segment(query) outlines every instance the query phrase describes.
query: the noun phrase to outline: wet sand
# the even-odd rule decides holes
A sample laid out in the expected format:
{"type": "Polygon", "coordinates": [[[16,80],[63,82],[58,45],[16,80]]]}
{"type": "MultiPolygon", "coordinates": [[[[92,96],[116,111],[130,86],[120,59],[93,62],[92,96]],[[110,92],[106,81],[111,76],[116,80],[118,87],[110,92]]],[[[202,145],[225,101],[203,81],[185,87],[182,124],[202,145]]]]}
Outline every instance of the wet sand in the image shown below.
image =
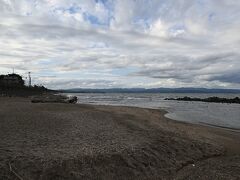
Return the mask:
{"type": "Polygon", "coordinates": [[[205,179],[240,179],[240,133],[237,131],[232,131],[213,127],[189,124],[168,119],[164,117],[165,111],[130,107],[96,106],[89,105],[57,104],[46,103],[42,104],[32,104],[28,98],[6,98],[0,97],[0,179],[98,179],[205,179]]]}

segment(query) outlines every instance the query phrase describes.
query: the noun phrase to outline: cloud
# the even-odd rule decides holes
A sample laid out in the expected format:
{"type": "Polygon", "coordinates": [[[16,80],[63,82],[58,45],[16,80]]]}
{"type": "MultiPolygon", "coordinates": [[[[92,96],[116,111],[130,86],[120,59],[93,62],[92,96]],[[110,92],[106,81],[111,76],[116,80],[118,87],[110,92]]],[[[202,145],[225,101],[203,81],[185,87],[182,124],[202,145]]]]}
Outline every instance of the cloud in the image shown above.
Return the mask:
{"type": "Polygon", "coordinates": [[[223,74],[210,77],[208,80],[211,81],[217,81],[230,83],[234,83],[239,84],[240,82],[240,75],[239,71],[235,72],[228,72],[227,74],[223,74]]]}
{"type": "Polygon", "coordinates": [[[137,76],[158,79],[161,81],[170,80],[176,82],[180,82],[184,84],[184,86],[195,86],[200,87],[204,86],[211,87],[211,85],[218,87],[217,85],[221,86],[221,85],[225,87],[227,82],[228,87],[231,83],[233,87],[237,87],[239,83],[239,67],[240,63],[238,60],[240,56],[237,54],[233,54],[230,53],[226,54],[221,54],[214,56],[206,56],[195,58],[191,58],[182,56],[176,57],[168,57],[167,59],[163,60],[161,64],[157,65],[153,63],[146,65],[145,68],[131,74],[133,76],[137,76]]]}
{"type": "Polygon", "coordinates": [[[21,0],[0,0],[0,72],[7,73],[14,67],[16,71],[24,76],[27,71],[32,71],[36,83],[45,85],[52,88],[85,87],[99,88],[110,87],[157,87],[161,86],[172,87],[190,86],[240,88],[239,76],[240,68],[239,60],[240,36],[240,2],[225,0],[197,0],[193,1],[177,0],[91,0],[87,1],[69,0],[31,0],[27,1],[21,0]]]}

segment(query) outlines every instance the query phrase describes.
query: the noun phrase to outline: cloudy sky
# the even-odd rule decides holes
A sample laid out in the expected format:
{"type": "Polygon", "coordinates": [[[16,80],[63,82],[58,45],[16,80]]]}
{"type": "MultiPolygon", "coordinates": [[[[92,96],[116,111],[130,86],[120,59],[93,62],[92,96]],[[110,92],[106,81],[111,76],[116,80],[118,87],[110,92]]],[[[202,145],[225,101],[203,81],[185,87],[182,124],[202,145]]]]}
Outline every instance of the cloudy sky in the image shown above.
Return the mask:
{"type": "Polygon", "coordinates": [[[28,71],[32,71],[33,83],[42,84],[53,89],[78,87],[86,88],[143,87],[147,88],[162,87],[196,87],[219,88],[240,88],[240,0],[234,0],[0,0],[0,73],[12,72],[12,67],[18,73],[25,77],[28,71]]]}

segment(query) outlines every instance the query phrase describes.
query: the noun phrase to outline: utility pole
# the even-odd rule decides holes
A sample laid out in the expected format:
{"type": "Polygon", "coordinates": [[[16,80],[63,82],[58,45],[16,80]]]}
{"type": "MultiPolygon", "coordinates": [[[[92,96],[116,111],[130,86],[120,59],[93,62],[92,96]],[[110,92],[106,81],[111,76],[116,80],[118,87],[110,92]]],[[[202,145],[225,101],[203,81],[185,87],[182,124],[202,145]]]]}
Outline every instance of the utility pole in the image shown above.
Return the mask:
{"type": "Polygon", "coordinates": [[[13,67],[13,74],[15,74],[14,69],[13,67]]]}
{"type": "Polygon", "coordinates": [[[28,72],[29,83],[29,87],[31,87],[31,72],[28,72]]]}

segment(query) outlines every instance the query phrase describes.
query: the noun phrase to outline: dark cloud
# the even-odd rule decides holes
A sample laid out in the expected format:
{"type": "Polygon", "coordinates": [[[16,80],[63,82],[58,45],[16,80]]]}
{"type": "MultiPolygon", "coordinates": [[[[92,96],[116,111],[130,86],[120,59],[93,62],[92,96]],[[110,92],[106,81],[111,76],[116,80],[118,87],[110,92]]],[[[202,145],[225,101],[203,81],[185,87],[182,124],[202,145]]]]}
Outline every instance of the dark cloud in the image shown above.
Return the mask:
{"type": "Polygon", "coordinates": [[[163,79],[174,79],[180,82],[189,82],[193,83],[197,79],[201,79],[207,81],[216,81],[228,83],[240,83],[239,79],[240,75],[240,62],[236,60],[240,59],[240,55],[232,53],[226,53],[228,54],[209,55],[211,56],[194,59],[190,59],[189,57],[178,57],[180,58],[174,57],[168,58],[168,60],[164,62],[170,65],[160,67],[152,66],[130,74],[132,76],[140,76],[152,78],[163,79]]]}
{"type": "Polygon", "coordinates": [[[237,72],[229,72],[226,74],[216,75],[211,77],[206,80],[210,81],[218,81],[226,83],[231,83],[240,84],[240,73],[239,71],[237,72]]]}

